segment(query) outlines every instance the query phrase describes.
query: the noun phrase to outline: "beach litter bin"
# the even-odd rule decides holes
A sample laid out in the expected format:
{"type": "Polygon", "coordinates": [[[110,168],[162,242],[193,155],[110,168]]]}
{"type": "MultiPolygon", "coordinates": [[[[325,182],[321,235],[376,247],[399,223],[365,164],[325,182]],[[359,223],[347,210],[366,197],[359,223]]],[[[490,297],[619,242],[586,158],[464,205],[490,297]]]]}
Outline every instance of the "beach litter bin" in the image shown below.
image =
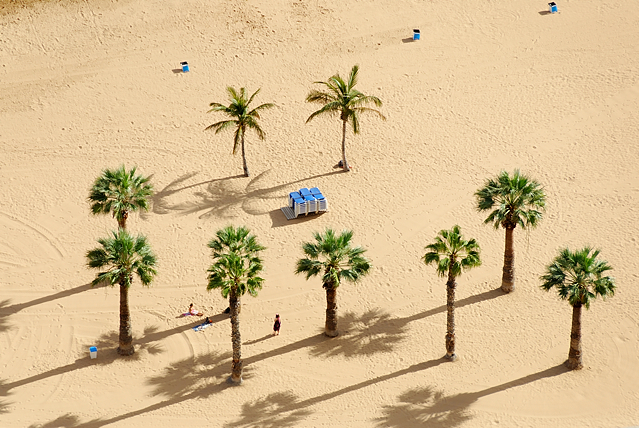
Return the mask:
{"type": "Polygon", "coordinates": [[[414,29],[413,32],[413,41],[420,40],[420,30],[418,29],[414,29]]]}
{"type": "Polygon", "coordinates": [[[189,66],[187,62],[185,61],[180,63],[181,65],[182,71],[183,73],[188,72],[189,72],[189,66]]]}
{"type": "Polygon", "coordinates": [[[555,2],[552,2],[548,3],[549,8],[549,12],[552,13],[557,13],[558,11],[558,10],[557,6],[555,2]]]}
{"type": "Polygon", "coordinates": [[[97,358],[97,347],[93,346],[91,347],[90,348],[90,358],[93,359],[97,358]]]}

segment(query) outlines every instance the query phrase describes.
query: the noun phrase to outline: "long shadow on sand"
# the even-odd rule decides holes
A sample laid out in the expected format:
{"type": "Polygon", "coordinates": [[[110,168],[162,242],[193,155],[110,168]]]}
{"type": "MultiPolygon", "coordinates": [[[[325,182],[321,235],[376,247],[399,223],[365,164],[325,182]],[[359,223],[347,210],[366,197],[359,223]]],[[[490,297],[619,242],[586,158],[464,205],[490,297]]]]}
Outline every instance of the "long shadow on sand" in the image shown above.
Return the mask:
{"type": "Polygon", "coordinates": [[[248,214],[255,215],[261,215],[269,213],[270,209],[264,209],[258,204],[264,200],[284,200],[286,195],[291,189],[291,185],[327,176],[343,173],[342,170],[334,171],[309,177],[283,184],[266,188],[259,188],[260,181],[272,170],[267,170],[251,179],[242,190],[238,190],[230,185],[230,179],[245,178],[242,175],[210,180],[186,186],[176,187],[199,173],[195,172],[187,174],[177,179],[153,196],[153,212],[159,214],[166,214],[170,212],[175,212],[185,215],[198,214],[200,219],[208,218],[213,216],[230,217],[234,216],[234,210],[239,207],[248,214]],[[166,199],[170,196],[181,191],[197,187],[207,185],[206,189],[192,193],[196,200],[171,205],[166,199]]]}
{"type": "Polygon", "coordinates": [[[7,299],[0,302],[0,332],[10,329],[6,320],[8,316],[15,314],[26,308],[64,298],[90,290],[93,288],[105,287],[101,286],[92,287],[90,283],[88,283],[77,287],[62,291],[26,302],[17,304],[9,305],[10,301],[7,299]]]}
{"type": "MultiPolygon", "coordinates": [[[[231,180],[245,177],[243,175],[239,175],[215,179],[205,181],[188,185],[183,185],[184,182],[199,174],[198,172],[192,172],[182,176],[170,183],[161,190],[153,194],[152,199],[152,212],[156,214],[167,214],[173,210],[173,206],[167,201],[167,198],[176,193],[189,189],[204,185],[210,185],[216,182],[231,180]]],[[[148,214],[141,213],[141,215],[144,219],[148,214]]]]}
{"type": "MultiPolygon", "coordinates": [[[[404,339],[406,324],[445,311],[446,306],[441,307],[405,318],[393,318],[379,310],[370,310],[361,315],[349,313],[340,318],[340,328],[342,335],[335,338],[328,338],[322,333],[277,348],[244,358],[244,379],[251,379],[251,364],[288,353],[308,348],[310,356],[344,356],[369,355],[392,350],[392,345],[404,339]]],[[[170,365],[162,375],[149,379],[148,384],[156,386],[153,395],[170,397],[166,400],[113,418],[95,420],[83,423],[74,415],[66,414],[44,426],[97,428],[195,398],[206,398],[221,391],[230,385],[219,380],[230,375],[230,352],[186,359],[170,365]]],[[[443,358],[413,365],[405,369],[372,379],[329,393],[301,401],[282,393],[276,393],[244,406],[242,420],[228,426],[262,426],[266,427],[289,426],[310,414],[305,408],[327,400],[397,377],[434,367],[444,362],[443,358]],[[264,415],[264,408],[271,409],[264,415]],[[264,418],[260,419],[260,410],[264,418]]],[[[551,375],[545,371],[525,378],[472,394],[461,394],[454,400],[448,400],[434,408],[434,412],[446,412],[446,406],[469,401],[468,405],[482,396],[551,375]]],[[[0,395],[6,394],[12,388],[93,364],[91,359],[85,358],[63,367],[13,383],[0,385],[0,395]]],[[[144,347],[149,343],[186,330],[192,326],[181,326],[161,332],[145,331],[146,336],[134,342],[144,347]]],[[[498,289],[459,300],[456,306],[460,307],[503,295],[498,289]]],[[[119,358],[113,349],[112,356],[101,363],[107,364],[119,358]]],[[[266,340],[270,335],[246,343],[252,345],[266,340]]],[[[117,333],[113,332],[111,348],[117,344],[117,333]]],[[[216,321],[227,319],[229,315],[221,314],[216,317],[216,321]]],[[[250,348],[243,348],[244,353],[250,352],[250,348]]]]}
{"type": "Polygon", "coordinates": [[[400,403],[393,405],[386,405],[383,409],[384,415],[376,420],[379,427],[397,428],[409,426],[421,426],[437,428],[445,428],[457,426],[471,418],[468,408],[480,398],[512,388],[522,386],[542,379],[561,375],[570,371],[561,364],[542,371],[505,383],[479,391],[471,393],[465,393],[448,396],[429,387],[412,389],[408,390],[399,396],[400,403]]]}
{"type": "MultiPolygon", "coordinates": [[[[9,395],[11,389],[80,369],[97,365],[108,365],[117,360],[130,361],[140,360],[145,353],[153,355],[163,352],[161,346],[152,343],[161,340],[169,336],[190,330],[195,326],[201,323],[201,319],[193,323],[183,325],[164,331],[158,331],[153,327],[146,327],[144,334],[141,338],[134,338],[133,342],[137,352],[131,356],[124,357],[117,354],[118,338],[118,332],[115,331],[101,335],[93,345],[97,347],[99,351],[99,358],[95,359],[90,359],[88,355],[78,359],[74,362],[30,377],[9,383],[0,381],[0,396],[9,395]]],[[[228,319],[228,315],[224,314],[219,314],[210,318],[216,323],[228,319]]]]}
{"type": "MultiPolygon", "coordinates": [[[[35,424],[30,427],[98,428],[189,400],[194,399],[206,399],[222,391],[231,385],[223,380],[229,375],[231,354],[226,352],[185,359],[175,363],[165,369],[163,374],[149,379],[147,383],[154,386],[153,396],[166,396],[170,398],[141,409],[107,419],[98,419],[82,423],[76,415],[68,414],[42,425],[35,424]]],[[[384,406],[384,416],[378,419],[379,426],[397,427],[410,426],[406,421],[420,421],[426,424],[420,426],[443,427],[453,426],[470,418],[466,411],[469,406],[482,397],[543,379],[567,373],[567,369],[562,364],[512,381],[472,393],[464,393],[451,396],[446,396],[429,388],[416,389],[410,390],[400,396],[400,404],[384,406]]],[[[361,389],[402,376],[411,374],[438,366],[447,360],[441,358],[412,365],[404,369],[358,383],[338,390],[300,401],[294,394],[277,392],[251,403],[243,404],[241,420],[226,425],[230,427],[257,426],[261,427],[292,426],[311,413],[307,408],[361,389]]],[[[244,372],[244,379],[251,379],[251,370],[248,366],[244,372]]]]}
{"type": "Polygon", "coordinates": [[[43,380],[48,378],[62,375],[77,370],[93,366],[103,366],[108,365],[116,361],[133,361],[141,359],[145,353],[152,354],[157,354],[163,352],[159,346],[147,342],[134,340],[134,345],[136,345],[136,353],[131,356],[124,357],[117,354],[118,338],[118,332],[114,331],[101,336],[94,344],[99,350],[99,358],[95,359],[91,359],[89,355],[77,359],[72,363],[10,383],[0,382],[0,396],[5,395],[9,395],[12,389],[43,380]]]}
{"type": "MultiPolygon", "coordinates": [[[[456,301],[455,304],[455,308],[458,309],[466,306],[501,297],[507,295],[500,289],[495,289],[486,291],[479,294],[470,296],[456,301]]],[[[437,314],[444,313],[447,311],[446,305],[444,305],[404,318],[390,318],[387,322],[390,327],[401,327],[410,322],[430,317],[437,314]]]]}
{"type": "MultiPolygon", "coordinates": [[[[169,398],[146,407],[107,419],[101,418],[83,422],[76,416],[72,414],[67,414],[60,417],[43,425],[34,424],[29,428],[52,427],[75,428],[98,428],[161,409],[193,399],[207,399],[231,386],[225,379],[229,376],[231,364],[231,353],[213,353],[202,356],[191,357],[172,364],[165,369],[163,373],[148,380],[147,384],[155,387],[151,395],[158,396],[165,396],[169,398]]],[[[245,368],[243,378],[251,379],[251,369],[245,368]]]]}

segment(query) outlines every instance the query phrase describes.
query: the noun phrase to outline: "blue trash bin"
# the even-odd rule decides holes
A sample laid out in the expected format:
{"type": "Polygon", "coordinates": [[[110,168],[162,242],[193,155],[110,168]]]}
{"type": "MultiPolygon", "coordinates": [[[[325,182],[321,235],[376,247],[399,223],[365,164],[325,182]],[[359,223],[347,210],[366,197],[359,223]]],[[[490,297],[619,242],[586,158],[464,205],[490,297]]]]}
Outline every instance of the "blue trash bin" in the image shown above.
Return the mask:
{"type": "Polygon", "coordinates": [[[552,2],[548,3],[550,13],[557,13],[558,11],[558,10],[557,6],[555,2],[552,2]]]}
{"type": "Polygon", "coordinates": [[[413,41],[420,40],[420,30],[418,29],[414,29],[413,32],[413,41]]]}
{"type": "Polygon", "coordinates": [[[181,62],[182,72],[189,72],[189,66],[187,62],[181,62]]]}
{"type": "Polygon", "coordinates": [[[91,347],[90,348],[90,358],[93,359],[97,358],[97,347],[93,346],[91,347]]]}

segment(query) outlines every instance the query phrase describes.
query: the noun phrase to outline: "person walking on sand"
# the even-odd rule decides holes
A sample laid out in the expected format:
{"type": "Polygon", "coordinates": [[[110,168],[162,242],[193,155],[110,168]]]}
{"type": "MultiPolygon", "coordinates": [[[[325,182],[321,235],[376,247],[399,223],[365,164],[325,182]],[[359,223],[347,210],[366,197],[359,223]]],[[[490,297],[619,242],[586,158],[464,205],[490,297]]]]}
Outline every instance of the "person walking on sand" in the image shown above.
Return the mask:
{"type": "Polygon", "coordinates": [[[281,325],[281,319],[279,315],[280,314],[276,314],[274,324],[273,331],[274,329],[273,335],[279,335],[279,333],[281,325]]]}

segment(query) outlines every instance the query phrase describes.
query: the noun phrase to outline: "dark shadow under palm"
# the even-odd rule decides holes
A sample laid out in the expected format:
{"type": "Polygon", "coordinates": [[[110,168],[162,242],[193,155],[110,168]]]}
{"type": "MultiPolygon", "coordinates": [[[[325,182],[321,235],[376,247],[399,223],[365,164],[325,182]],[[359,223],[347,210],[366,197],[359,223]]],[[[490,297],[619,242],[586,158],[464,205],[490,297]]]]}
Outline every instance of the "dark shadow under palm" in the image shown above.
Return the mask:
{"type": "Polygon", "coordinates": [[[275,392],[265,397],[242,405],[241,417],[238,421],[225,424],[224,426],[228,428],[238,428],[242,427],[259,428],[293,427],[298,425],[300,421],[312,413],[309,409],[300,409],[287,412],[286,409],[299,403],[298,396],[288,391],[284,392],[275,392]]]}
{"type": "Polygon", "coordinates": [[[385,405],[382,410],[383,416],[375,419],[379,427],[392,428],[394,427],[399,428],[413,426],[451,428],[462,424],[462,423],[471,419],[471,415],[468,411],[468,406],[461,405],[458,407],[447,408],[440,403],[448,399],[442,392],[437,391],[430,387],[423,388],[416,388],[407,390],[399,396],[399,403],[394,405],[385,405]]]}
{"type": "Polygon", "coordinates": [[[273,204],[265,201],[280,200],[280,205],[285,204],[287,194],[296,189],[292,185],[340,173],[342,171],[334,171],[264,188],[264,182],[273,169],[269,169],[252,178],[246,186],[236,184],[230,179],[244,178],[242,175],[209,180],[189,185],[182,185],[198,173],[190,173],[179,178],[154,195],[153,200],[153,212],[159,214],[174,212],[184,215],[200,214],[197,216],[202,219],[218,216],[225,218],[234,217],[236,209],[240,209],[251,215],[262,215],[267,214],[273,210],[273,204]],[[168,200],[171,196],[185,190],[191,189],[206,185],[205,190],[198,190],[192,193],[190,200],[184,202],[171,204],[168,200]]]}
{"type": "Polygon", "coordinates": [[[116,360],[135,361],[143,359],[146,354],[154,355],[163,352],[160,346],[155,344],[143,343],[138,344],[138,353],[123,358],[117,354],[116,349],[118,345],[118,332],[115,331],[101,335],[92,345],[98,348],[99,355],[97,359],[91,359],[88,352],[78,358],[72,363],[41,373],[19,380],[12,382],[0,384],[0,396],[9,395],[11,389],[19,387],[56,376],[60,376],[73,371],[97,365],[108,365],[112,363],[116,360]]]}
{"type": "Polygon", "coordinates": [[[322,356],[331,357],[340,355],[347,357],[369,356],[374,354],[391,352],[396,344],[402,341],[406,336],[406,324],[396,325],[389,327],[390,315],[379,309],[372,309],[359,315],[352,312],[348,312],[338,318],[342,331],[340,335],[332,340],[319,343],[312,347],[309,353],[313,356],[322,356]]]}
{"type": "Polygon", "coordinates": [[[384,416],[377,419],[379,427],[427,426],[432,427],[446,428],[461,424],[472,417],[468,410],[471,405],[481,398],[486,396],[531,383],[546,378],[554,377],[570,371],[562,365],[558,365],[521,378],[479,391],[471,393],[464,393],[447,396],[440,392],[428,387],[408,390],[399,397],[400,403],[396,405],[390,405],[384,406],[384,416]]]}

